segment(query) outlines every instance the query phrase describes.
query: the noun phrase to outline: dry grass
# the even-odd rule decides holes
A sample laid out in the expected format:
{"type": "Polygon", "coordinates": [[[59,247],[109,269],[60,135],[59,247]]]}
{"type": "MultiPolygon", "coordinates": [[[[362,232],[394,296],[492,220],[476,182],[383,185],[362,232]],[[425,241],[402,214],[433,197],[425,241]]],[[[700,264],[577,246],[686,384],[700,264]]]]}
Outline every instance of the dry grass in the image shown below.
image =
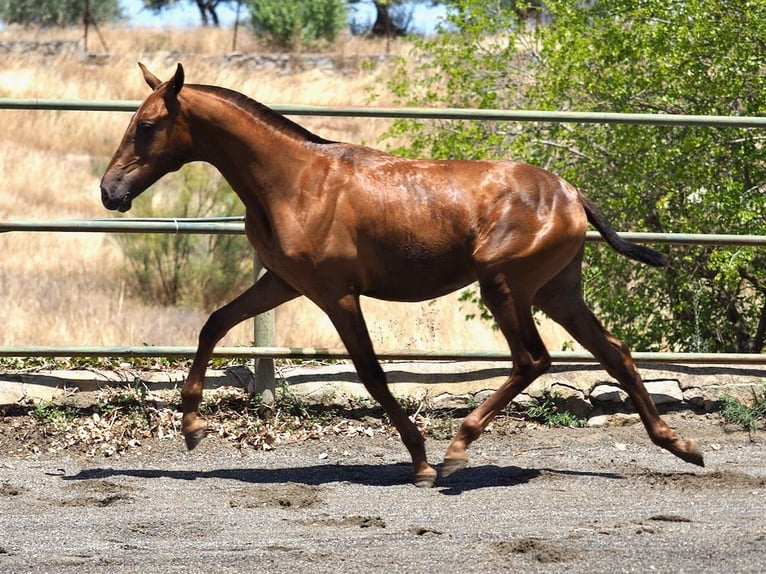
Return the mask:
{"type": "MultiPolygon", "coordinates": [[[[193,345],[206,315],[203,311],[151,306],[125,292],[124,272],[127,267],[115,241],[107,235],[91,234],[15,233],[0,235],[0,290],[5,300],[0,312],[0,345],[70,345],[135,344],[193,345]]],[[[141,60],[161,78],[171,74],[177,61],[183,61],[189,82],[225,85],[267,103],[299,103],[321,105],[364,105],[368,88],[378,85],[387,72],[384,65],[350,74],[315,70],[289,75],[261,72],[228,63],[223,56],[231,47],[231,30],[146,30],[107,28],[101,31],[111,52],[108,57],[84,58],[80,48],[65,49],[55,55],[0,53],[0,97],[31,98],[142,99],[148,93],[135,64],[141,60]]],[[[0,142],[0,220],[108,217],[99,201],[98,182],[103,167],[119,141],[128,120],[127,113],[0,111],[5,136],[0,142]]],[[[422,306],[364,301],[371,332],[378,348],[505,350],[503,339],[483,324],[463,321],[464,312],[454,295],[422,306]]],[[[277,310],[277,345],[340,347],[339,341],[328,320],[309,302],[298,300],[277,310]]],[[[328,138],[375,145],[387,121],[300,117],[300,123],[328,138]]],[[[81,40],[81,30],[28,32],[11,29],[0,32],[0,41],[23,40],[81,40]]],[[[347,37],[333,48],[335,54],[347,56],[362,56],[384,52],[384,45],[347,37]]],[[[248,323],[232,331],[222,344],[249,343],[253,329],[248,323]]],[[[256,40],[240,30],[238,49],[245,52],[263,50],[256,40]]],[[[558,349],[559,334],[552,332],[543,334],[558,349]]],[[[407,45],[394,43],[392,49],[402,54],[407,45]]],[[[99,46],[96,37],[90,37],[91,50],[99,46]]]]}

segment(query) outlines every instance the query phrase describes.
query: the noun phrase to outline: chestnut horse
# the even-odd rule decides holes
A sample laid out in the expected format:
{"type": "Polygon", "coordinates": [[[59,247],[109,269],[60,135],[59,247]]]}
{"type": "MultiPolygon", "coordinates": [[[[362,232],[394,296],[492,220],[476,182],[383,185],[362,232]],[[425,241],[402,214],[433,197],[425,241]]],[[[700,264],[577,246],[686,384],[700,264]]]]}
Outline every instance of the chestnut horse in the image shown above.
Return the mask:
{"type": "Polygon", "coordinates": [[[480,436],[490,421],[520,392],[549,368],[552,361],[536,329],[531,306],[541,309],[591,352],[628,394],[653,442],[688,462],[703,465],[703,455],[693,440],[684,440],[661,419],[637,371],[627,347],[603,328],[583,300],[581,268],[586,228],[590,222],[614,250],[627,257],[659,268],[667,264],[662,254],[621,239],[577,188],[544,169],[513,161],[437,161],[404,159],[361,146],[325,140],[247,96],[219,87],[185,84],[182,66],[164,83],[139,63],[145,80],[153,91],[137,110],[101,181],[102,202],[108,210],[129,211],[133,199],[166,174],[191,161],[207,161],[220,171],[246,207],[246,233],[267,272],[236,299],[211,314],[200,333],[197,351],[182,391],[182,429],[188,449],[193,449],[204,436],[205,422],[198,417],[205,371],[215,345],[233,326],[303,294],[326,312],[340,336],[366,389],[387,413],[411,456],[417,486],[433,486],[438,473],[427,461],[423,437],[390,392],[363,318],[359,300],[362,295],[386,300],[419,301],[438,297],[478,281],[482,298],[509,343],[513,364],[507,382],[465,418],[445,454],[440,475],[448,475],[468,465],[467,447],[480,436]]]}

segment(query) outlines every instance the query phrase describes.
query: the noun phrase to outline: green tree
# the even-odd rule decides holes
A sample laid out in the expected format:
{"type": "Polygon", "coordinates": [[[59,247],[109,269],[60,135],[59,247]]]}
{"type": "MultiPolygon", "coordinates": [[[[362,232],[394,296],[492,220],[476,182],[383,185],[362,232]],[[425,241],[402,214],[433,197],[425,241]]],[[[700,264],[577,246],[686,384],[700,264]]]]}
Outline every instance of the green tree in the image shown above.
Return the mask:
{"type": "MultiPolygon", "coordinates": [[[[26,26],[34,25],[49,26],[64,26],[80,24],[84,20],[86,5],[85,0],[0,0],[0,20],[6,24],[18,24],[26,26]]],[[[89,5],[90,13],[95,21],[101,22],[118,20],[122,14],[117,0],[90,0],[89,5]]]]}
{"type": "Polygon", "coordinates": [[[346,24],[347,13],[344,0],[295,0],[288,2],[280,0],[246,0],[251,16],[251,23],[255,33],[270,40],[278,47],[285,49],[295,49],[305,47],[315,48],[334,40],[346,24]]]}
{"type": "MultiPolygon", "coordinates": [[[[619,0],[589,3],[554,0],[545,3],[544,24],[529,26],[508,3],[497,0],[457,0],[450,2],[449,22],[438,36],[419,40],[420,65],[402,61],[390,84],[403,104],[491,108],[737,115],[763,115],[766,105],[766,57],[763,47],[766,36],[766,3],[747,1],[690,0],[683,2],[619,0]]],[[[399,122],[394,133],[410,135],[413,144],[402,152],[439,157],[514,158],[540,164],[564,176],[591,197],[617,226],[625,230],[747,234],[766,234],[766,151],[762,134],[753,129],[613,125],[474,122],[399,122]]],[[[766,337],[766,255],[762,248],[666,248],[672,264],[666,271],[654,271],[613,256],[609,250],[592,245],[587,256],[586,295],[610,328],[639,349],[762,352],[766,337]]]]}

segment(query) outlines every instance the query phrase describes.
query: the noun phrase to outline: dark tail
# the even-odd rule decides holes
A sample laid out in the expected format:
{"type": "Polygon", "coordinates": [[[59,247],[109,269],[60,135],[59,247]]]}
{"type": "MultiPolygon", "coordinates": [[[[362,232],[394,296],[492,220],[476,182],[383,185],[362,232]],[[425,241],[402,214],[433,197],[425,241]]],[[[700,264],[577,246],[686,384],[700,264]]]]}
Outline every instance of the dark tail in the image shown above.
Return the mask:
{"type": "Polygon", "coordinates": [[[664,255],[653,249],[627,241],[618,235],[614,229],[606,222],[592,203],[581,195],[581,202],[586,212],[588,221],[595,227],[609,245],[616,251],[622,255],[631,259],[656,267],[664,267],[668,265],[668,262],[664,255]]]}

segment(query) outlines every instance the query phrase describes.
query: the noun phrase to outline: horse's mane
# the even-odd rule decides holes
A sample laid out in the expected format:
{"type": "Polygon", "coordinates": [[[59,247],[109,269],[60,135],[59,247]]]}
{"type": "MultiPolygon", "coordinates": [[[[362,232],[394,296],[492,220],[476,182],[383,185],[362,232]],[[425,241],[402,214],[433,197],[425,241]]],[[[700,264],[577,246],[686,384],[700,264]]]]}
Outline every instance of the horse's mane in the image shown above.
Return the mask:
{"type": "Polygon", "coordinates": [[[265,105],[241,93],[222,87],[196,84],[189,87],[215,96],[225,100],[246,112],[256,117],[260,121],[269,125],[281,132],[285,132],[296,138],[319,144],[334,143],[315,134],[265,105]]]}

